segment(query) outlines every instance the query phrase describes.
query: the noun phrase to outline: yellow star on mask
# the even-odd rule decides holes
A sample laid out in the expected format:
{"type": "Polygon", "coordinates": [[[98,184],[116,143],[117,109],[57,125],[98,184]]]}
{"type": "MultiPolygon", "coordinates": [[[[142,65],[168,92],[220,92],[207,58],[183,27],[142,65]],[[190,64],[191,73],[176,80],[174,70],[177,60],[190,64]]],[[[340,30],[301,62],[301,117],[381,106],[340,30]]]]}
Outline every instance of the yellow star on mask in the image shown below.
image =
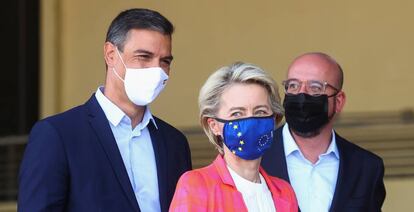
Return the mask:
{"type": "Polygon", "coordinates": [[[232,125],[234,123],[230,122],[229,121],[229,125],[232,125]]]}
{"type": "Polygon", "coordinates": [[[236,151],[234,150],[231,151],[233,152],[231,153],[236,154],[236,151]]]}
{"type": "Polygon", "coordinates": [[[239,143],[242,145],[244,145],[244,141],[242,140],[241,139],[239,143]]]}
{"type": "Polygon", "coordinates": [[[239,132],[237,134],[238,137],[241,137],[243,135],[241,134],[243,133],[239,132]]]}
{"type": "Polygon", "coordinates": [[[238,147],[239,152],[240,151],[242,151],[244,150],[240,147],[238,147]]]}
{"type": "Polygon", "coordinates": [[[235,129],[238,129],[238,125],[234,125],[233,128],[233,129],[237,130],[235,129]]]}

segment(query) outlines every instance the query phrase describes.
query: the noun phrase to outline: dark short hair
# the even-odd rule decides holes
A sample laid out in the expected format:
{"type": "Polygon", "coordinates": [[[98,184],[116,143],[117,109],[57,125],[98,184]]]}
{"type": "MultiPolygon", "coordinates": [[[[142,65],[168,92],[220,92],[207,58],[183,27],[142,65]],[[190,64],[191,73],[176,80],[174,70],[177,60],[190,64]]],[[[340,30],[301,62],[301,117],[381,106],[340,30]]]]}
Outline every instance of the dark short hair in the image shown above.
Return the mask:
{"type": "Polygon", "coordinates": [[[110,42],[116,46],[122,53],[129,31],[132,29],[144,29],[156,31],[162,33],[162,34],[171,36],[174,30],[174,27],[170,21],[159,13],[159,12],[147,9],[139,8],[132,8],[134,9],[129,9],[122,12],[113,20],[108,29],[106,37],[106,42],[110,42]]]}

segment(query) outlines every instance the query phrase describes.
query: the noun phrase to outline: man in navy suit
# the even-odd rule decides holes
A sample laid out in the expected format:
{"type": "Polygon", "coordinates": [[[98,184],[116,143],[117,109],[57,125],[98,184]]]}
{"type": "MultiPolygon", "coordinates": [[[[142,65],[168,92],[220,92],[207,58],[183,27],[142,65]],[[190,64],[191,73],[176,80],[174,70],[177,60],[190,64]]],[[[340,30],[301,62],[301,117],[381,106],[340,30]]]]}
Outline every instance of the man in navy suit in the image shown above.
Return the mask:
{"type": "Polygon", "coordinates": [[[31,132],[20,169],[19,180],[18,211],[25,211],[137,211],[167,211],[174,193],[176,183],[182,173],[192,168],[188,143],[184,135],[172,126],[152,115],[148,106],[158,95],[166,85],[172,60],[171,49],[171,36],[173,32],[173,25],[158,12],[146,9],[131,9],[122,12],[113,20],[108,30],[104,50],[104,57],[106,64],[106,78],[105,85],[99,88],[86,103],[60,114],[47,118],[36,123],[31,132]]]}
{"type": "Polygon", "coordinates": [[[385,190],[383,181],[384,167],[382,159],[376,155],[353,144],[338,135],[333,129],[333,121],[343,109],[346,97],[342,89],[343,81],[343,72],[339,64],[331,57],[323,53],[307,53],[295,59],[288,69],[287,79],[283,82],[285,93],[284,103],[286,124],[275,132],[275,141],[270,149],[265,154],[262,159],[262,166],[269,174],[280,177],[290,182],[295,191],[301,211],[353,211],[380,211],[385,197],[385,190]]]}

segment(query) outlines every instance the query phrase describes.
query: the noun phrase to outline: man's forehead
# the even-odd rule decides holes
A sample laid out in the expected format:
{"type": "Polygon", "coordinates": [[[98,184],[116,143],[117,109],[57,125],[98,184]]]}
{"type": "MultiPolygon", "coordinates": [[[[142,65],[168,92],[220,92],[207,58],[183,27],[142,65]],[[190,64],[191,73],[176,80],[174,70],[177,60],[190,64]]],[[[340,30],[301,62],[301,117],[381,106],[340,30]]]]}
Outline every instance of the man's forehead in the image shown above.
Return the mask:
{"type": "Polygon", "coordinates": [[[131,51],[144,50],[152,52],[155,51],[160,51],[165,54],[171,54],[171,36],[163,34],[157,31],[152,30],[138,29],[132,29],[128,34],[128,36],[124,43],[124,47],[129,49],[131,51]]]}
{"type": "Polygon", "coordinates": [[[296,59],[290,66],[287,74],[289,78],[296,78],[301,79],[299,78],[314,79],[318,79],[323,78],[328,76],[326,75],[335,75],[336,73],[337,65],[333,63],[328,59],[320,56],[314,55],[307,55],[296,59]]]}

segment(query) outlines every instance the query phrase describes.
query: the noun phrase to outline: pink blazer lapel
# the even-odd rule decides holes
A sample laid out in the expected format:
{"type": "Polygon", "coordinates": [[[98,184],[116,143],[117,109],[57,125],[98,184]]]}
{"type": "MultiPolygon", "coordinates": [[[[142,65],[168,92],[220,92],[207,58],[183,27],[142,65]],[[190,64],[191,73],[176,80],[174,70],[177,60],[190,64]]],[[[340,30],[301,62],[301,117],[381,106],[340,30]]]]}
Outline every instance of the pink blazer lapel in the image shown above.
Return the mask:
{"type": "Polygon", "coordinates": [[[227,201],[232,201],[232,204],[236,206],[236,205],[239,206],[234,208],[239,208],[240,209],[236,212],[241,212],[245,211],[247,212],[247,208],[243,200],[242,194],[238,191],[233,180],[225,162],[222,156],[220,155],[219,154],[213,163],[218,174],[223,183],[227,185],[232,187],[231,192],[231,196],[232,196],[231,200],[227,198],[227,201]]]}
{"type": "Polygon", "coordinates": [[[276,210],[279,212],[296,211],[298,211],[291,207],[295,207],[290,200],[285,197],[281,196],[281,192],[280,188],[276,187],[276,185],[274,185],[278,182],[272,180],[268,174],[266,173],[262,167],[260,167],[260,172],[264,178],[268,186],[270,191],[271,191],[273,200],[275,204],[276,210]]]}

